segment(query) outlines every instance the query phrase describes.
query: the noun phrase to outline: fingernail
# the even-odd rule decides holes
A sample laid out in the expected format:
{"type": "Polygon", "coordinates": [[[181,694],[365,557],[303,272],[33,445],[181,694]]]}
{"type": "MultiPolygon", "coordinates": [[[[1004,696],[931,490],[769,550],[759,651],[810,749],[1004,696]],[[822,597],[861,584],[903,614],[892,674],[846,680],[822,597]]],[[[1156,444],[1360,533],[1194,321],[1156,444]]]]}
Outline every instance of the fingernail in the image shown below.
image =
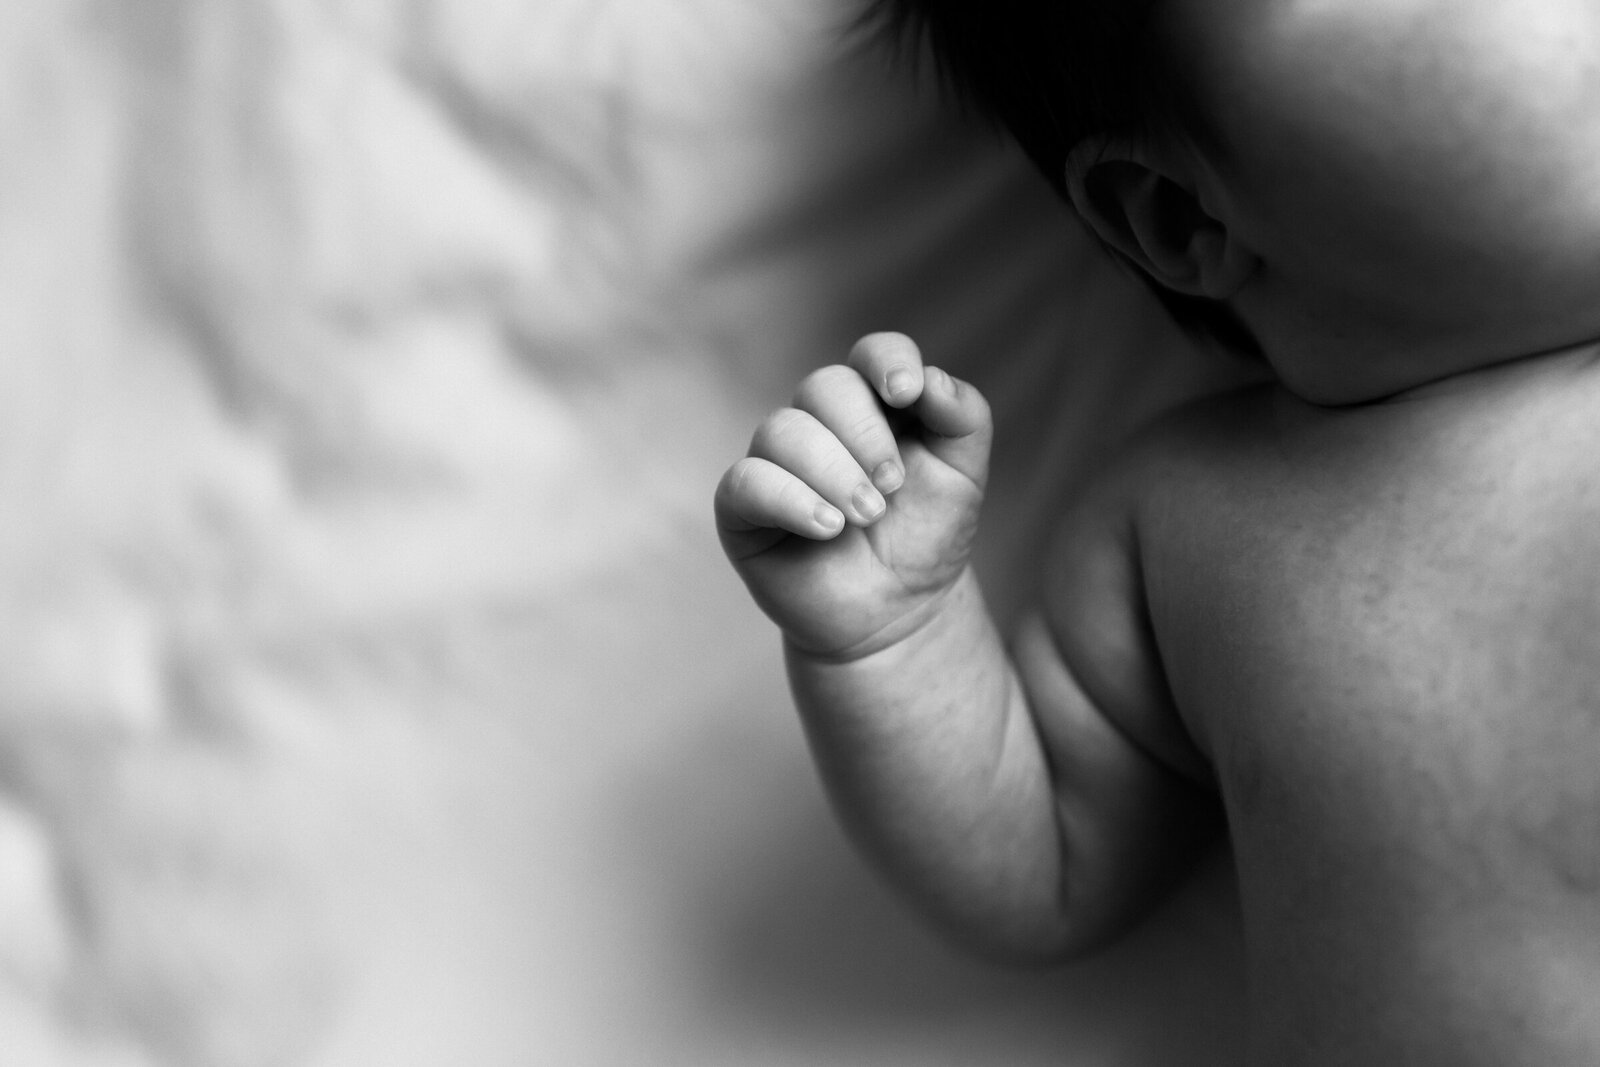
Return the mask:
{"type": "Polygon", "coordinates": [[[870,521],[875,519],[882,514],[886,507],[886,503],[877,490],[870,486],[864,485],[856,490],[852,498],[852,503],[856,512],[863,520],[870,521]]]}
{"type": "Polygon", "coordinates": [[[914,392],[916,384],[915,378],[907,368],[897,367],[888,372],[886,379],[886,389],[890,399],[903,399],[908,397],[914,392]]]}
{"type": "Polygon", "coordinates": [[[825,532],[833,532],[839,530],[844,525],[844,517],[837,509],[827,504],[818,504],[814,510],[814,519],[817,525],[825,532]]]}
{"type": "Polygon", "coordinates": [[[872,477],[873,484],[883,493],[887,494],[895,492],[904,483],[904,472],[898,464],[892,460],[881,463],[874,471],[872,477]]]}

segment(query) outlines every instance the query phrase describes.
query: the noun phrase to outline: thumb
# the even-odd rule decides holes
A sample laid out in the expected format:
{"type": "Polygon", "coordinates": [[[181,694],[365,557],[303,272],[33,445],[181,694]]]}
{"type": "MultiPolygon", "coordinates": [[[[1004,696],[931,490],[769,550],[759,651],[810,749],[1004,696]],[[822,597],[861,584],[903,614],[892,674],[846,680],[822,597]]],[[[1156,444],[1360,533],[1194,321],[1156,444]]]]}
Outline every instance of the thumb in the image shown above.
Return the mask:
{"type": "Polygon", "coordinates": [[[993,436],[992,416],[988,403],[976,387],[955,378],[939,368],[931,367],[925,371],[925,386],[913,410],[924,429],[923,443],[935,457],[969,478],[981,489],[986,483],[993,436]]]}

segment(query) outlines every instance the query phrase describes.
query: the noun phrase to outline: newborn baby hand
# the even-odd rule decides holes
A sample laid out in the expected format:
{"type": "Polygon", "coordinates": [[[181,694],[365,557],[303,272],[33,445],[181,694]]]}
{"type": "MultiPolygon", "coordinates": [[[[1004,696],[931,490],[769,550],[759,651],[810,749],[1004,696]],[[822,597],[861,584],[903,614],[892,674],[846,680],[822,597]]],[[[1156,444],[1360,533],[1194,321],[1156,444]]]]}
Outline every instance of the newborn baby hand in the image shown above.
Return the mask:
{"type": "Polygon", "coordinates": [[[758,426],[747,456],[730,468],[717,488],[715,510],[723,548],[760,605],[798,650],[816,656],[853,660],[891,646],[923,626],[965,570],[985,485],[992,429],[988,405],[975,388],[923,363],[915,344],[901,334],[869,334],[853,347],[846,365],[828,366],[806,377],[791,406],[772,413],[758,426]]]}

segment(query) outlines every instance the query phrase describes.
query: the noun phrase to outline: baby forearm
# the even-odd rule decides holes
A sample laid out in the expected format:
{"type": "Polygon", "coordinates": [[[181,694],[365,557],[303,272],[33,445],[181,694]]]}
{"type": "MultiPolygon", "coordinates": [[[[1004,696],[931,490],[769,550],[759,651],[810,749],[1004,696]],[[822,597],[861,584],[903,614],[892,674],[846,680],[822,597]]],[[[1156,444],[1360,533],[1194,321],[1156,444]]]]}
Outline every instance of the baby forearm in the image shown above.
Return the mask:
{"type": "Polygon", "coordinates": [[[867,657],[843,662],[814,658],[790,646],[788,660],[791,685],[829,796],[858,845],[936,920],[964,940],[999,951],[1048,944],[1059,917],[1060,848],[1048,771],[1019,683],[970,569],[948,592],[937,613],[910,637],[867,657]]]}
{"type": "Polygon", "coordinates": [[[828,791],[851,833],[909,894],[956,933],[990,948],[1039,944],[1038,931],[1058,911],[1060,852],[1046,764],[1021,692],[968,565],[987,478],[993,428],[987,403],[977,389],[923,363],[918,347],[901,334],[873,334],[853,346],[847,365],[819,368],[801,383],[792,406],[772,413],[757,427],[748,455],[729,469],[718,486],[715,511],[722,545],[759,604],[786,635],[792,684],[828,791]]]}

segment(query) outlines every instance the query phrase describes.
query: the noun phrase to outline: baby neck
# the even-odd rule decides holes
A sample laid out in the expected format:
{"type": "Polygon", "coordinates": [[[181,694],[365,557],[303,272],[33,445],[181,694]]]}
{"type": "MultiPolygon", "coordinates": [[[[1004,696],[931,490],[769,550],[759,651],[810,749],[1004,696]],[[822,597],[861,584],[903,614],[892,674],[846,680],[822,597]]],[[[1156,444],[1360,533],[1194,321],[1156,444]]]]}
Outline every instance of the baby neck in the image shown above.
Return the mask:
{"type": "Polygon", "coordinates": [[[1393,299],[1286,299],[1261,286],[1235,300],[1236,311],[1258,339],[1265,359],[1284,388],[1308,402],[1332,407],[1377,401],[1515,361],[1593,349],[1600,344],[1600,301],[1548,291],[1528,294],[1525,303],[1485,300],[1443,305],[1408,300],[1399,286],[1393,299]]]}

